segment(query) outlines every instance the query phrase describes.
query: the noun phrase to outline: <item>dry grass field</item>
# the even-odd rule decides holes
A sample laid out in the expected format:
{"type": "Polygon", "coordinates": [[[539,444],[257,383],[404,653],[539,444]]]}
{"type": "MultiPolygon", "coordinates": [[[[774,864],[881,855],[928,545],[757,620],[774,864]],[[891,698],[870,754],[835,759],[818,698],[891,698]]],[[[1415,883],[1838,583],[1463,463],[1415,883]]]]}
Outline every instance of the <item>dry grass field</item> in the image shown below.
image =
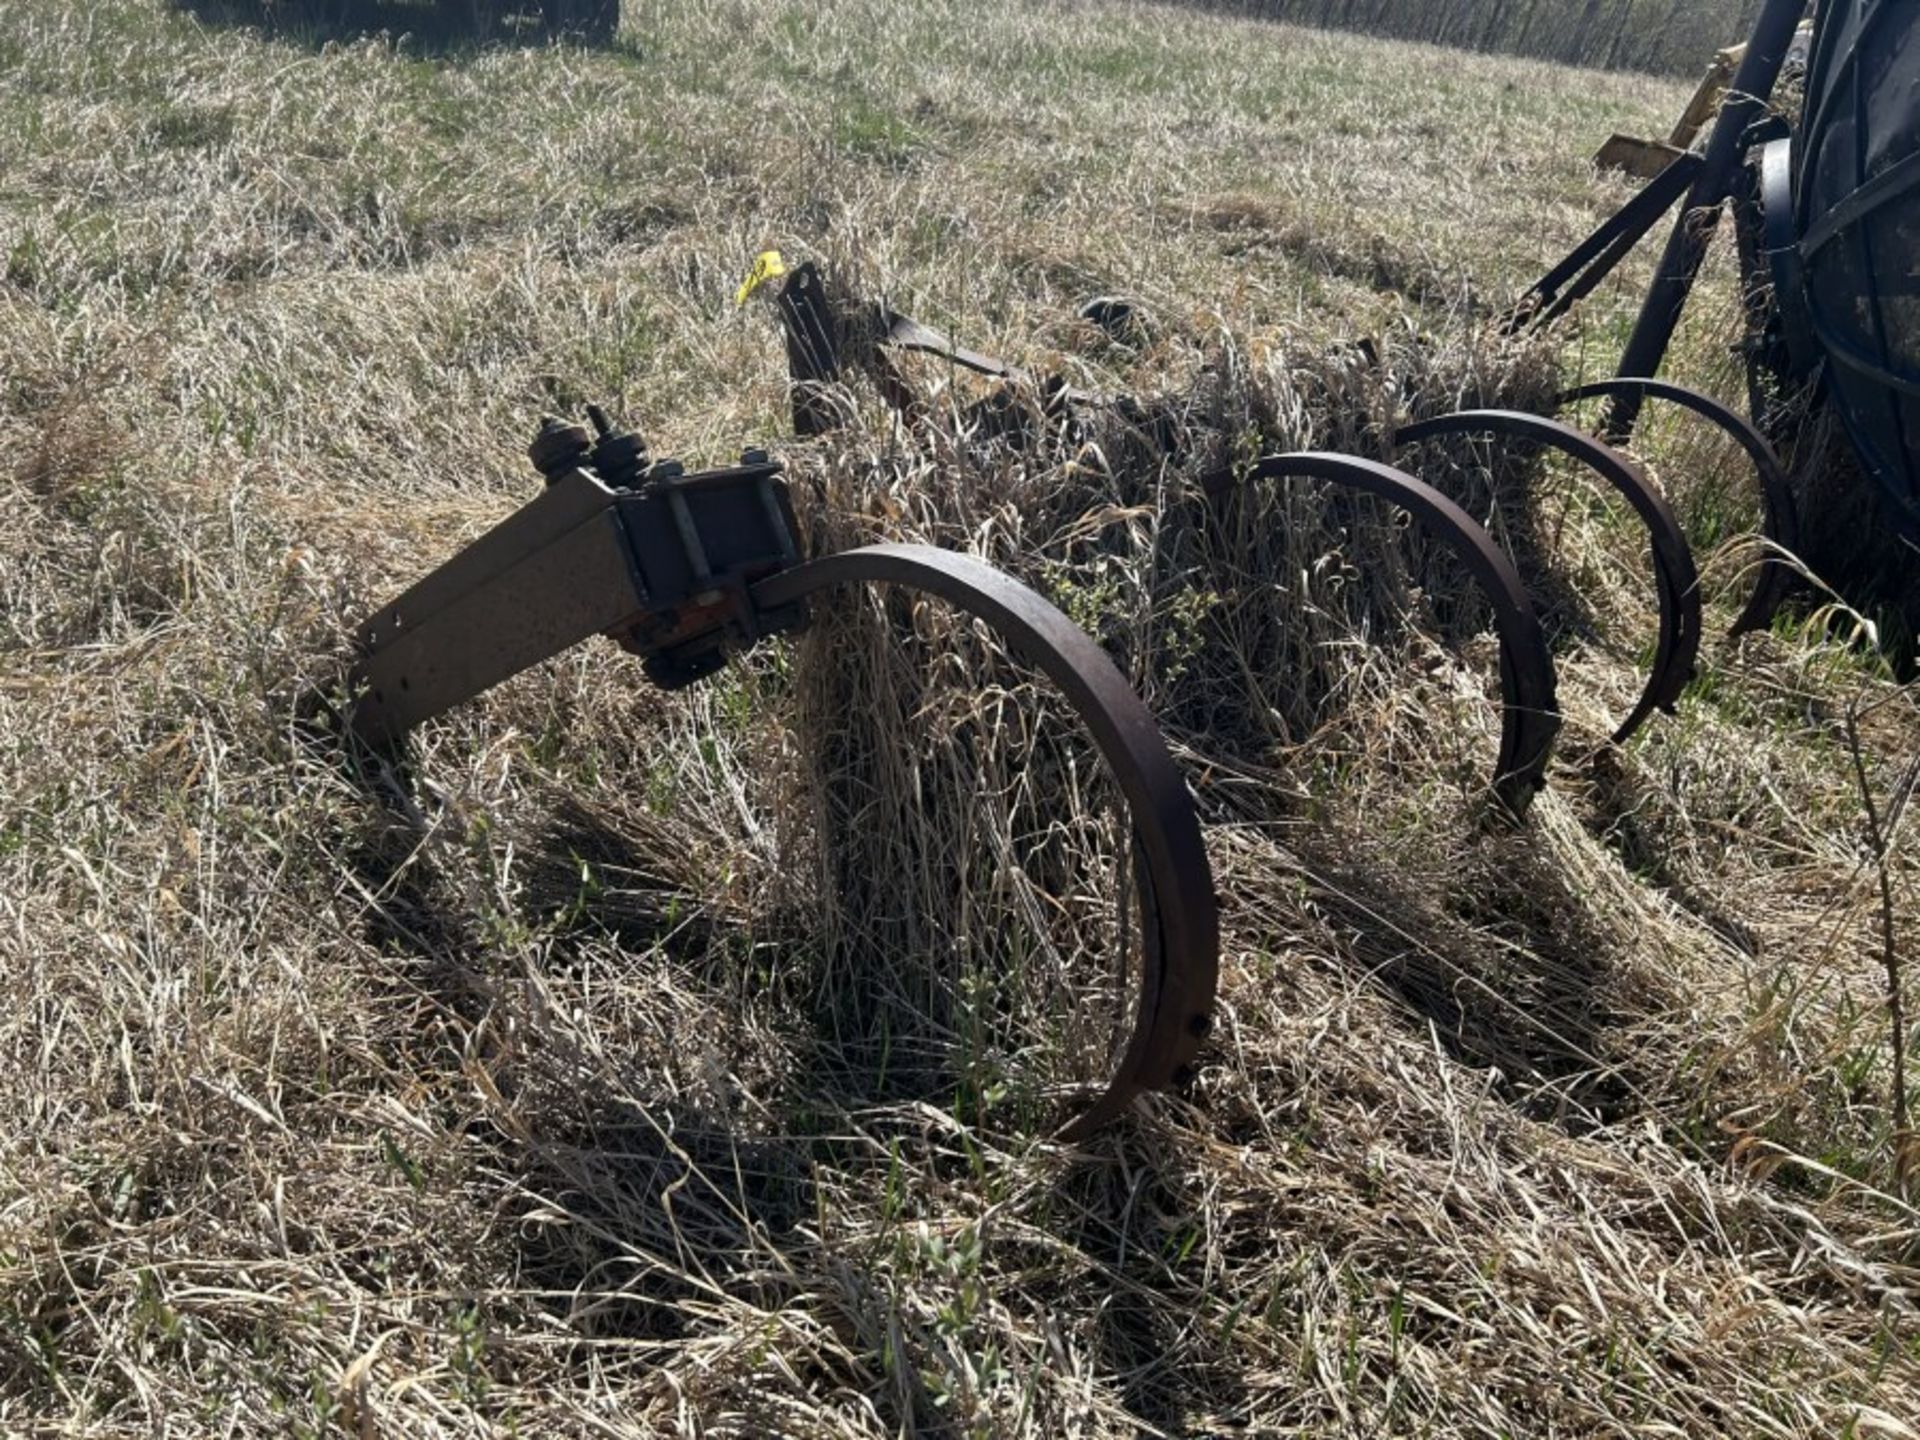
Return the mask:
{"type": "MultiPolygon", "coordinates": [[[[1379,455],[1387,422],[1465,398],[1531,405],[1615,355],[1645,258],[1546,347],[1487,341],[1496,308],[1628,193],[1586,163],[1608,131],[1664,132],[1689,87],[1118,2],[630,0],[611,45],[466,44],[397,2],[374,33],[131,1],[8,0],[0,37],[0,1433],[12,1436],[1920,1436],[1920,1221],[1895,1125],[1888,970],[1919,941],[1909,820],[1920,712],[1826,592],[1736,646],[1712,639],[1687,702],[1620,752],[1599,745],[1645,664],[1650,608],[1633,528],[1599,503],[1569,503],[1546,582],[1582,597],[1558,635],[1566,729],[1550,787],[1517,831],[1490,822],[1479,787],[1494,728],[1483,618],[1382,512],[1306,491],[1250,496],[1223,532],[1192,519],[1191,480],[1105,436],[1101,454],[1035,462],[898,430],[866,389],[845,435],[794,443],[771,305],[733,292],[757,251],[817,258],[975,346],[1103,388],[1191,397],[1218,450],[1332,444],[1379,455]],[[664,696],[611,646],[589,645],[425,728],[402,778],[337,742],[326,719],[356,619],[535,491],[523,452],[540,414],[611,404],[666,454],[710,464],[759,443],[784,454],[812,544],[917,537],[982,554],[1040,586],[1109,646],[1162,717],[1201,804],[1224,914],[1220,1020],[1196,1081],[1077,1147],[1049,1140],[1052,1094],[1098,1057],[1116,834],[1111,799],[1047,688],[940,607],[852,601],[698,688],[664,696]],[[1099,293],[1138,297],[1147,331],[1121,344],[1073,319],[1099,293]]],[[[1646,454],[1711,557],[1717,638],[1751,518],[1728,458],[1656,429],[1646,454]]],[[[1725,275],[1684,336],[1678,371],[1739,397],[1725,275]]],[[[1517,458],[1425,456],[1437,481],[1498,497],[1567,479],[1517,458]]]]}

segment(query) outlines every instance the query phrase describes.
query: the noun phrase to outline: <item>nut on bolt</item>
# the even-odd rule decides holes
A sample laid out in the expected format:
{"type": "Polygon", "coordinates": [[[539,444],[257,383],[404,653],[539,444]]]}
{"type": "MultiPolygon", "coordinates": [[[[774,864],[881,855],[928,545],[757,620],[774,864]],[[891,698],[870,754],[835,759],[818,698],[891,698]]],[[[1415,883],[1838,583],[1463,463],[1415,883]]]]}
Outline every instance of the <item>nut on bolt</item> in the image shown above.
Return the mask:
{"type": "Polygon", "coordinates": [[[635,489],[642,483],[652,463],[646,443],[640,435],[616,426],[602,407],[590,404],[586,409],[596,435],[591,455],[591,463],[604,482],[616,490],[635,489]]]}
{"type": "Polygon", "coordinates": [[[584,463],[592,444],[592,436],[584,426],[547,415],[528,450],[529,459],[550,485],[584,463]]]}

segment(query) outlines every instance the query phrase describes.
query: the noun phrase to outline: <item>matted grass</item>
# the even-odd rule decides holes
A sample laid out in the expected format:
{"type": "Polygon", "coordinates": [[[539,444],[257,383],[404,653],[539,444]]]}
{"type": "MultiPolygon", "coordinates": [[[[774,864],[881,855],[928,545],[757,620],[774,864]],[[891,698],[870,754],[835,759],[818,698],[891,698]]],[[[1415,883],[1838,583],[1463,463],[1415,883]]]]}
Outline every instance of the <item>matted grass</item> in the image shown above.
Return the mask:
{"type": "MultiPolygon", "coordinates": [[[[918,537],[975,551],[1037,583],[1103,639],[1162,713],[1203,806],[1225,920],[1221,1019],[1197,1081],[1074,1151],[1044,1139],[1053,1093],[1092,1066],[1112,996],[1095,982],[1124,843],[1098,775],[1044,686],[938,607],[859,606],[685,694],[659,695],[610,647],[586,646],[424,730],[405,805],[362,785],[309,703],[341,677],[350,623],[532,492],[522,449],[541,411],[610,402],[666,453],[706,463],[784,434],[785,380],[771,314],[732,295],[757,250],[819,255],[972,344],[1077,380],[1190,399],[1215,456],[1250,443],[1377,445],[1394,415],[1467,397],[1529,402],[1616,352],[1638,262],[1553,353],[1485,345],[1485,317],[1625,195],[1584,159],[1608,130],[1663,131],[1686,87],[1126,5],[631,3],[613,48],[499,47],[215,24],[151,5],[17,0],[0,19],[0,1420],[7,1435],[1912,1435],[1920,1409],[1920,1219],[1896,1175],[1878,895],[1847,734],[1853,706],[1879,801],[1911,789],[1920,717],[1872,659],[1805,612],[1735,649],[1711,644],[1688,703],[1620,754],[1594,748],[1638,679],[1647,614],[1633,529],[1595,508],[1558,560],[1592,609],[1563,633],[1564,755],[1524,830],[1487,823],[1491,650],[1470,601],[1378,511],[1310,490],[1267,494],[1216,525],[1121,433],[1044,463],[898,433],[863,388],[847,435],[785,450],[815,540],[918,537]],[[1141,297],[1146,341],[1117,347],[1070,318],[1099,292],[1141,297]]],[[[1892,864],[1899,953],[1913,947],[1913,866],[1899,811],[1892,864]]],[[[1489,506],[1518,495],[1525,468],[1435,472],[1489,506]]],[[[1683,362],[1724,387],[1720,336],[1693,330],[1683,362]]],[[[1752,523],[1709,486],[1704,539],[1752,523]]]]}

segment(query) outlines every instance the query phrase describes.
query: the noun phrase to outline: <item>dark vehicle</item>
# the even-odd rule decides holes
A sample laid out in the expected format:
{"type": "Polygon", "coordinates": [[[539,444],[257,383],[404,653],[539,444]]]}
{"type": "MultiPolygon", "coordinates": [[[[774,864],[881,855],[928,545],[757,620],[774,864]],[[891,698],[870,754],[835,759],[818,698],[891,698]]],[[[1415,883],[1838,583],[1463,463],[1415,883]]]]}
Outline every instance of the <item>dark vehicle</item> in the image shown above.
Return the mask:
{"type": "Polygon", "coordinates": [[[1763,196],[1764,205],[1783,207],[1792,238],[1771,256],[1775,294],[1799,349],[1789,359],[1799,376],[1823,372],[1825,390],[1866,470],[1882,488],[1891,515],[1906,534],[1920,540],[1920,7],[1909,0],[1855,0],[1824,5],[1807,79],[1803,118],[1777,164],[1787,188],[1763,196]]]}
{"type": "Polygon", "coordinates": [[[442,45],[563,39],[601,45],[612,41],[619,24],[619,0],[176,0],[177,5],[212,23],[255,25],[291,36],[308,35],[325,39],[382,32],[411,35],[442,45]]]}
{"type": "MultiPolygon", "coordinates": [[[[1631,202],[1536,285],[1518,315],[1521,324],[1558,315],[1597,284],[1678,199],[1681,211],[1618,369],[1623,378],[1648,378],[1658,373],[1699,269],[1719,211],[1732,201],[1755,330],[1750,352],[1754,421],[1773,429],[1768,395],[1814,387],[1845,430],[1862,470],[1880,490],[1889,521],[1910,540],[1920,541],[1920,194],[1920,7],[1909,0],[1820,0],[1803,77],[1797,64],[1807,0],[1767,0],[1702,151],[1681,153],[1631,202]],[[1802,81],[1801,104],[1774,105],[1784,75],[1802,81]]],[[[1630,396],[1616,408],[1611,428],[1617,437],[1631,433],[1639,400],[1630,396]]]]}

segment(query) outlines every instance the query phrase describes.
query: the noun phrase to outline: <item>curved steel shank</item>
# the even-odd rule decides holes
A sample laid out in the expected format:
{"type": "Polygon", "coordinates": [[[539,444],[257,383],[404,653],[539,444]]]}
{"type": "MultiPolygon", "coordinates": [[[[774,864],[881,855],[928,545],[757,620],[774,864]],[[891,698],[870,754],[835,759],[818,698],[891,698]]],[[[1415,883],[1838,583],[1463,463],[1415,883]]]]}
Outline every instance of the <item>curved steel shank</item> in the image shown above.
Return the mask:
{"type": "Polygon", "coordinates": [[[1645,688],[1633,711],[1614,733],[1612,743],[1622,744],[1637,732],[1656,709],[1671,711],[1694,673],[1702,632],[1700,586],[1692,555],[1672,509],[1638,467],[1617,450],[1565,423],[1525,412],[1489,409],[1457,412],[1403,427],[1393,438],[1402,447],[1449,435],[1496,434],[1525,439],[1560,450],[1585,464],[1625,497],[1649,529],[1660,611],[1660,629],[1655,657],[1645,688]]]}
{"type": "Polygon", "coordinates": [[[1762,533],[1770,545],[1752,594],[1728,632],[1728,638],[1769,628],[1790,587],[1795,570],[1782,556],[1799,552],[1800,542],[1798,515],[1788,475],[1773,448],[1755,426],[1734,409],[1694,389],[1666,380],[1642,377],[1617,377],[1578,386],[1559,395],[1558,404],[1565,406],[1585,399],[1626,395],[1667,401],[1682,406],[1718,427],[1742,447],[1754,465],[1762,501],[1762,533]]]}
{"type": "Polygon", "coordinates": [[[1559,722],[1552,660],[1529,595],[1511,562],[1464,509],[1426,482],[1379,462],[1336,453],[1302,452],[1262,457],[1243,473],[1213,475],[1204,482],[1210,493],[1221,495],[1252,479],[1293,476],[1323,480],[1378,496],[1408,511],[1458,555],[1491,602],[1500,643],[1503,704],[1502,742],[1494,780],[1495,794],[1517,819],[1543,784],[1559,722]]]}
{"type": "Polygon", "coordinates": [[[920,545],[882,544],[814,559],[762,581],[752,591],[756,604],[781,607],[825,588],[849,584],[892,584],[931,594],[991,624],[1021,658],[1038,667],[1058,686],[1087,726],[1127,800],[1139,849],[1138,875],[1147,938],[1135,1026],[1116,1072],[1104,1090],[1062,1130],[1062,1139],[1082,1138],[1117,1116],[1142,1091],[1168,1087],[1187,1078],[1200,1045],[1211,1029],[1218,968],[1218,917],[1210,867],[1190,792],[1171,758],[1153,716],[1102,649],[1055,607],[1023,584],[971,557],[920,545]]]}

